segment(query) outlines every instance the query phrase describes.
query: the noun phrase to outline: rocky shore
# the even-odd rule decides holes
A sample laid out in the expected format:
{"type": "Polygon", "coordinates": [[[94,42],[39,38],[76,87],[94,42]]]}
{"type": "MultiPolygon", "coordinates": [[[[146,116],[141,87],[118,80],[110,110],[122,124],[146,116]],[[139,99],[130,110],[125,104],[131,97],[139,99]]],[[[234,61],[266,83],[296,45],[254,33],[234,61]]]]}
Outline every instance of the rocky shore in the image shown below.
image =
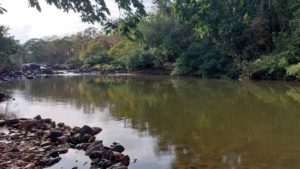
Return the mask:
{"type": "Polygon", "coordinates": [[[102,70],[94,68],[81,68],[80,66],[66,65],[43,65],[31,63],[29,64],[25,64],[20,67],[21,68],[10,69],[6,69],[0,70],[0,82],[4,82],[9,81],[20,79],[27,79],[46,78],[50,78],[54,75],[61,74],[69,73],[82,74],[104,74],[102,75],[112,74],[127,73],[126,71],[122,70],[102,70]]]}
{"type": "MultiPolygon", "coordinates": [[[[36,118],[30,119],[25,118],[5,120],[0,120],[0,128],[4,128],[6,132],[0,132],[0,150],[1,154],[0,159],[0,164],[1,168],[13,168],[36,169],[52,166],[61,160],[60,154],[65,154],[71,148],[85,151],[85,154],[92,160],[90,169],[94,169],[98,168],[105,169],[126,169],[130,162],[129,156],[122,154],[125,149],[121,144],[114,143],[109,147],[104,146],[102,140],[96,140],[95,136],[103,130],[98,127],[92,127],[85,125],[82,127],[72,127],[68,126],[63,123],[58,123],[58,124],[50,119],[43,119],[39,116],[34,117],[36,118]]],[[[74,168],[78,168],[75,165],[74,168]]]]}
{"type": "Polygon", "coordinates": [[[0,71],[0,82],[10,81],[18,79],[27,79],[44,78],[48,78],[52,77],[55,72],[51,67],[44,67],[40,65],[36,64],[25,64],[20,67],[22,68],[14,69],[4,69],[0,71]]]}

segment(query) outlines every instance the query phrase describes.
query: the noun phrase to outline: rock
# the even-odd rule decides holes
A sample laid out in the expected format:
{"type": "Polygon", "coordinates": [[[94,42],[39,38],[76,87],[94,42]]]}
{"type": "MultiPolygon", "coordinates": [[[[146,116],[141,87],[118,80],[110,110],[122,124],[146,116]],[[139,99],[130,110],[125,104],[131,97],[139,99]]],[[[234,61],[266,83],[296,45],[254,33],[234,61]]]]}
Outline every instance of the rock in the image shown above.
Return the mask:
{"type": "Polygon", "coordinates": [[[96,165],[102,160],[99,158],[95,159],[92,159],[91,165],[94,166],[92,165],[96,165]]]}
{"type": "Polygon", "coordinates": [[[47,151],[52,149],[52,145],[47,146],[43,147],[43,149],[47,150],[47,151]]]}
{"type": "Polygon", "coordinates": [[[53,165],[57,163],[61,160],[61,157],[55,157],[57,158],[50,159],[49,162],[49,166],[53,165]]]}
{"type": "Polygon", "coordinates": [[[64,154],[68,152],[68,148],[63,148],[56,150],[60,153],[58,154],[64,154]]]}
{"type": "Polygon", "coordinates": [[[87,147],[88,149],[100,144],[101,144],[102,146],[103,142],[102,140],[98,140],[93,143],[89,145],[91,146],[87,147]]]}
{"type": "Polygon", "coordinates": [[[16,148],[12,148],[8,151],[13,152],[15,153],[20,151],[20,150],[16,148]]]}
{"type": "Polygon", "coordinates": [[[52,128],[52,124],[46,123],[43,124],[45,129],[48,130],[52,128]]]}
{"type": "Polygon", "coordinates": [[[54,164],[59,162],[61,159],[60,157],[56,157],[56,158],[47,159],[43,159],[38,162],[39,165],[44,167],[54,165],[54,164]]]}
{"type": "Polygon", "coordinates": [[[26,164],[27,163],[21,160],[17,160],[13,162],[16,164],[14,165],[21,166],[25,166],[26,164]]]}
{"type": "MultiPolygon", "coordinates": [[[[67,153],[70,147],[84,150],[86,155],[92,159],[92,168],[101,168],[126,169],[130,162],[130,158],[121,153],[126,149],[121,145],[115,142],[111,149],[104,146],[101,140],[96,141],[96,137],[94,135],[99,133],[103,130],[98,127],[91,127],[86,125],[81,128],[77,127],[72,128],[62,123],[55,125],[56,123],[50,119],[42,119],[39,115],[32,119],[24,119],[1,120],[0,125],[6,125],[9,132],[8,134],[4,133],[0,133],[0,167],[7,168],[25,168],[29,169],[50,167],[61,160],[60,155],[67,153]],[[3,140],[8,140],[11,142],[1,142],[3,140]]],[[[88,163],[87,161],[84,165],[88,163]]]]}
{"type": "Polygon", "coordinates": [[[118,144],[116,146],[115,144],[112,148],[112,151],[118,152],[122,153],[125,149],[122,145],[118,144]]]}
{"type": "Polygon", "coordinates": [[[60,136],[62,137],[57,137],[57,139],[60,143],[64,144],[68,141],[69,137],[67,136],[60,136]]]}
{"type": "Polygon", "coordinates": [[[80,132],[81,127],[80,129],[80,127],[73,127],[72,130],[73,131],[76,133],[80,132]]]}
{"type": "Polygon", "coordinates": [[[47,118],[42,120],[45,121],[43,122],[50,124],[51,124],[52,120],[53,119],[47,118]]]}
{"type": "Polygon", "coordinates": [[[85,153],[85,154],[89,156],[93,151],[100,151],[104,150],[104,145],[103,147],[102,141],[96,141],[88,147],[85,153]]]}
{"type": "Polygon", "coordinates": [[[78,167],[76,166],[74,167],[71,168],[73,169],[78,169],[78,167]]]}
{"type": "Polygon", "coordinates": [[[24,129],[28,129],[34,126],[36,126],[37,122],[37,120],[33,119],[35,120],[28,119],[30,120],[25,120],[20,122],[20,128],[24,129]]]}
{"type": "Polygon", "coordinates": [[[55,128],[56,124],[55,121],[51,121],[51,127],[55,128]]]}
{"type": "Polygon", "coordinates": [[[25,156],[21,159],[24,161],[29,162],[33,161],[33,160],[35,156],[34,154],[29,154],[25,156]]]}
{"type": "Polygon", "coordinates": [[[0,127],[2,127],[6,124],[5,120],[0,120],[0,127]]]}
{"type": "Polygon", "coordinates": [[[42,142],[41,145],[42,147],[51,145],[53,144],[49,141],[44,141],[46,142],[42,142]]]}
{"type": "Polygon", "coordinates": [[[92,144],[90,143],[80,143],[82,144],[77,144],[75,147],[75,149],[81,150],[85,150],[92,144]]]}
{"type": "Polygon", "coordinates": [[[97,137],[93,136],[88,140],[88,143],[92,143],[95,142],[96,138],[97,137]]]}
{"type": "Polygon", "coordinates": [[[62,132],[58,130],[53,130],[52,132],[51,130],[48,136],[48,138],[52,139],[56,139],[58,137],[62,136],[62,132]]]}
{"type": "Polygon", "coordinates": [[[6,125],[8,126],[12,126],[19,123],[19,119],[12,119],[10,120],[6,120],[6,125]]]}
{"type": "Polygon", "coordinates": [[[111,161],[106,159],[102,159],[97,165],[101,168],[107,168],[111,166],[112,165],[111,161]]]}
{"type": "Polygon", "coordinates": [[[92,129],[93,133],[92,134],[94,135],[99,134],[102,130],[102,128],[98,127],[93,127],[92,129]]]}
{"type": "Polygon", "coordinates": [[[121,163],[117,163],[108,168],[109,169],[126,169],[128,168],[121,163]]]}
{"type": "Polygon", "coordinates": [[[58,123],[57,126],[61,128],[62,128],[66,125],[63,123],[58,123]]]}
{"type": "Polygon", "coordinates": [[[122,164],[126,166],[129,166],[130,162],[130,159],[128,155],[125,155],[121,161],[122,164]]]}
{"type": "Polygon", "coordinates": [[[71,129],[71,127],[66,125],[65,124],[63,128],[68,131],[72,130],[71,129]]]}
{"type": "Polygon", "coordinates": [[[29,64],[23,64],[21,67],[23,71],[32,71],[41,69],[40,65],[32,63],[27,63],[29,64]]]}
{"type": "Polygon", "coordinates": [[[57,151],[54,151],[50,152],[49,156],[55,158],[55,157],[59,157],[59,152],[57,151]]]}
{"type": "Polygon", "coordinates": [[[38,116],[34,117],[35,120],[41,120],[42,119],[40,115],[36,115],[38,116]]]}
{"type": "Polygon", "coordinates": [[[100,158],[101,160],[103,152],[104,151],[92,151],[94,152],[90,153],[89,157],[91,158],[89,159],[95,159],[100,158]]]}
{"type": "Polygon", "coordinates": [[[80,132],[82,135],[87,134],[88,134],[92,135],[93,133],[93,129],[90,127],[86,125],[84,125],[81,129],[80,127],[80,132]]]}
{"type": "Polygon", "coordinates": [[[112,152],[114,156],[115,156],[118,161],[121,161],[124,157],[124,155],[122,153],[113,151],[114,152],[112,152]]]}
{"type": "Polygon", "coordinates": [[[35,76],[33,75],[27,75],[26,78],[30,80],[35,79],[35,76]]]}
{"type": "Polygon", "coordinates": [[[31,137],[36,137],[36,134],[34,133],[30,133],[32,132],[28,133],[27,134],[26,136],[30,138],[30,137],[33,138],[31,137]]]}
{"type": "Polygon", "coordinates": [[[86,143],[88,143],[91,138],[92,140],[92,136],[88,134],[84,134],[81,140],[81,142],[86,143]]]}
{"type": "Polygon", "coordinates": [[[71,142],[74,143],[81,143],[81,137],[80,133],[76,133],[78,134],[75,134],[72,138],[71,142]]]}
{"type": "Polygon", "coordinates": [[[91,165],[90,169],[97,169],[100,168],[96,165],[91,165]]]}
{"type": "Polygon", "coordinates": [[[24,168],[25,169],[32,169],[36,168],[34,164],[32,163],[27,164],[24,168]]]}
{"type": "Polygon", "coordinates": [[[73,136],[77,134],[78,133],[72,130],[70,132],[70,136],[73,136]]]}

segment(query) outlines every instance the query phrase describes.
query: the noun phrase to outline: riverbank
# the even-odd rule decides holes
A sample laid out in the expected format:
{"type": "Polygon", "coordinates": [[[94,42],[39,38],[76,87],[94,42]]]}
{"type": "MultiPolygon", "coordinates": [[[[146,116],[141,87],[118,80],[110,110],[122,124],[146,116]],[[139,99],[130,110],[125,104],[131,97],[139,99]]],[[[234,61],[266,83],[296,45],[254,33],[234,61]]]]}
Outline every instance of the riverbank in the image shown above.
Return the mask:
{"type": "MultiPolygon", "coordinates": [[[[89,156],[91,160],[91,168],[126,169],[130,162],[129,156],[122,154],[125,149],[121,144],[114,143],[109,147],[104,146],[102,140],[96,140],[96,135],[100,133],[102,129],[98,127],[92,127],[85,125],[82,127],[71,127],[62,123],[57,123],[50,119],[42,119],[41,116],[37,116],[32,119],[26,118],[14,119],[0,120],[0,128],[5,129],[0,134],[0,149],[2,153],[0,159],[0,165],[5,168],[13,168],[18,167],[26,169],[39,168],[43,168],[52,166],[59,162],[61,159],[60,155],[67,153],[70,148],[85,151],[85,155],[89,156]]],[[[72,168],[78,168],[76,165],[72,168]]]]}
{"type": "Polygon", "coordinates": [[[57,73],[52,69],[47,67],[42,67],[41,65],[33,64],[27,64],[23,65],[19,68],[10,69],[6,69],[0,70],[0,82],[4,82],[9,81],[20,79],[27,79],[44,78],[48,78],[52,77],[52,76],[57,73]]]}

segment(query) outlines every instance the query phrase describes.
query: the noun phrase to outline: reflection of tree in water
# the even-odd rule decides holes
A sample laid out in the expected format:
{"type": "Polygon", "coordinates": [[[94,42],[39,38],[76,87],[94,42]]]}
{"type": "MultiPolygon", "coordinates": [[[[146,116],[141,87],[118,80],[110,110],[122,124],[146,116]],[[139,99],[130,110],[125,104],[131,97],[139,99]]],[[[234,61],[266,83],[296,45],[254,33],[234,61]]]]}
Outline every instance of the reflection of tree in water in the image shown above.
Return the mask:
{"type": "Polygon", "coordinates": [[[126,125],[136,129],[143,133],[147,133],[158,138],[157,149],[157,154],[168,154],[173,147],[176,153],[173,168],[258,168],[292,168],[300,165],[297,159],[300,157],[300,152],[291,150],[300,146],[299,101],[297,96],[300,92],[299,87],[294,83],[277,83],[261,82],[241,84],[237,82],[213,80],[201,80],[192,78],[180,79],[161,77],[77,77],[67,78],[59,77],[50,81],[36,80],[22,86],[29,94],[30,99],[46,99],[66,102],[79,107],[85,107],[86,113],[93,113],[95,108],[109,109],[112,116],[116,119],[123,120],[126,125]],[[290,162],[287,166],[286,161],[290,162]]]}
{"type": "Polygon", "coordinates": [[[243,168],[249,166],[256,167],[266,162],[266,168],[284,165],[274,161],[272,158],[284,158],[293,155],[300,156],[300,153],[290,152],[281,152],[280,148],[285,147],[289,144],[286,139],[292,140],[291,148],[297,144],[298,138],[292,138],[286,131],[298,133],[299,129],[298,121],[299,117],[299,106],[292,98],[287,95],[290,86],[263,84],[247,84],[241,85],[237,82],[205,81],[192,79],[182,80],[135,78],[124,78],[123,80],[110,78],[106,79],[99,78],[95,80],[93,86],[103,86],[107,84],[105,100],[108,100],[111,110],[112,116],[119,118],[125,117],[129,119],[132,127],[137,129],[142,132],[146,130],[152,135],[157,136],[159,140],[157,145],[159,151],[168,152],[170,145],[175,145],[176,159],[172,168],[185,168],[182,166],[198,167],[196,166],[219,167],[235,167],[239,166],[243,168]],[[267,151],[258,155],[258,151],[263,150],[267,151]],[[241,163],[243,156],[245,160],[244,164],[241,163]],[[281,113],[285,112],[284,117],[281,113]],[[245,152],[244,156],[240,155],[245,152]]]}

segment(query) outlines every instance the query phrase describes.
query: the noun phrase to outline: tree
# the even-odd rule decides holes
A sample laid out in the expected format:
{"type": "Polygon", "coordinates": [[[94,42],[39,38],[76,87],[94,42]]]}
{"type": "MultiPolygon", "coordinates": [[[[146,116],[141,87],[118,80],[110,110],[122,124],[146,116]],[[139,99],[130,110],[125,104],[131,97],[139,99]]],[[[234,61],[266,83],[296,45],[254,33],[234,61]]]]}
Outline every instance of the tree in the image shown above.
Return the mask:
{"type": "MultiPolygon", "coordinates": [[[[127,35],[131,32],[128,30],[135,28],[137,23],[146,15],[146,11],[144,6],[141,0],[115,0],[115,2],[118,6],[124,17],[120,18],[118,22],[114,22],[110,20],[107,16],[111,14],[106,4],[105,0],[48,0],[45,1],[50,5],[52,5],[61,10],[68,13],[68,12],[72,11],[76,13],[79,13],[81,17],[83,22],[94,23],[99,23],[106,28],[109,33],[113,29],[119,29],[125,35],[127,35]]],[[[35,8],[39,11],[43,11],[40,5],[39,0],[28,0],[29,6],[35,8]]],[[[6,10],[0,6],[0,14],[3,14],[6,10]]]]}
{"type": "Polygon", "coordinates": [[[8,28],[4,26],[0,26],[0,70],[4,68],[15,66],[20,63],[21,58],[19,54],[21,50],[21,46],[19,45],[18,41],[14,40],[14,38],[8,34],[8,28]]]}
{"type": "Polygon", "coordinates": [[[4,14],[4,12],[7,12],[5,8],[1,7],[1,2],[0,4],[0,14],[4,14]]]}

